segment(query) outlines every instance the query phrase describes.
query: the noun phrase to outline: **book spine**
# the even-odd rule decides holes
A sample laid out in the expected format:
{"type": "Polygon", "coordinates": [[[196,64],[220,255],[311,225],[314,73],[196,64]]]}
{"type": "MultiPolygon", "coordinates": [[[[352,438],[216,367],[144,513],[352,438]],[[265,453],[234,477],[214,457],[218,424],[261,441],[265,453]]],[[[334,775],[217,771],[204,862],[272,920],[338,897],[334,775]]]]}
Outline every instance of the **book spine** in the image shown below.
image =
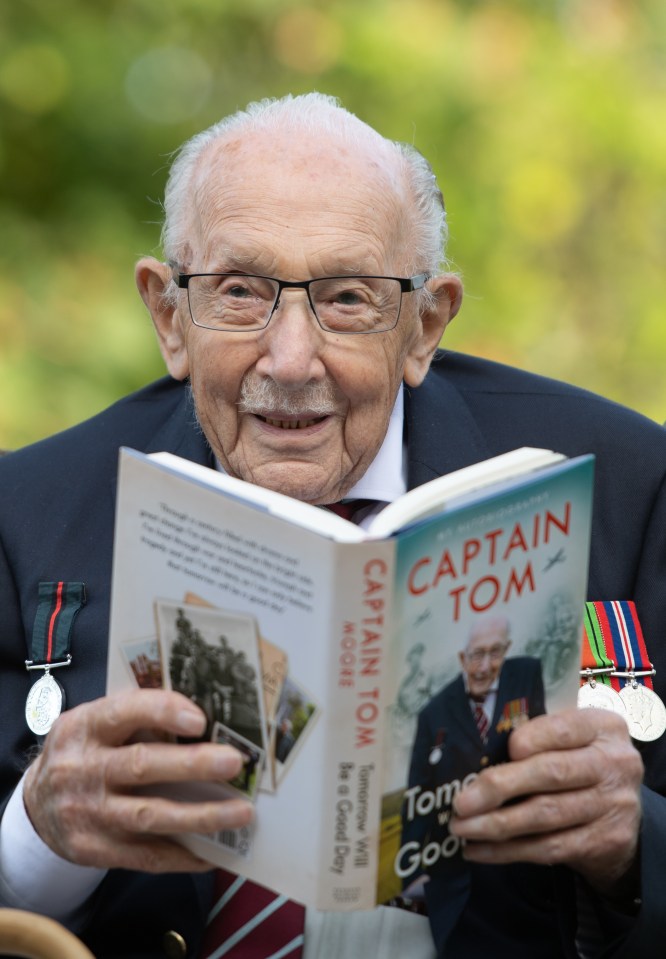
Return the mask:
{"type": "Polygon", "coordinates": [[[371,908],[376,904],[382,783],[381,768],[389,628],[393,584],[394,546],[392,541],[338,546],[333,578],[328,643],[329,657],[329,690],[325,740],[327,781],[324,785],[320,842],[318,908],[338,911],[371,908]]]}

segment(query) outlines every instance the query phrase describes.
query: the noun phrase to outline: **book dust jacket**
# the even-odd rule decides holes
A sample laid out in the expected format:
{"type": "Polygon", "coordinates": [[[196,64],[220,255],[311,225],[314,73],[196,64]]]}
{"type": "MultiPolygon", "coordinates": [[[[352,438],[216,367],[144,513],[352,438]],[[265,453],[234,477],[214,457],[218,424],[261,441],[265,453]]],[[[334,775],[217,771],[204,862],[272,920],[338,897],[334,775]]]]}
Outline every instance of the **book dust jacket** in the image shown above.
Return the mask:
{"type": "Polygon", "coordinates": [[[547,475],[520,480],[491,502],[471,503],[398,536],[390,661],[392,665],[384,741],[382,814],[377,901],[382,903],[398,895],[419,898],[430,876],[465,870],[458,840],[447,829],[455,794],[489,765],[508,761],[507,743],[513,729],[533,716],[576,705],[589,548],[593,458],[565,462],[547,475]]]}

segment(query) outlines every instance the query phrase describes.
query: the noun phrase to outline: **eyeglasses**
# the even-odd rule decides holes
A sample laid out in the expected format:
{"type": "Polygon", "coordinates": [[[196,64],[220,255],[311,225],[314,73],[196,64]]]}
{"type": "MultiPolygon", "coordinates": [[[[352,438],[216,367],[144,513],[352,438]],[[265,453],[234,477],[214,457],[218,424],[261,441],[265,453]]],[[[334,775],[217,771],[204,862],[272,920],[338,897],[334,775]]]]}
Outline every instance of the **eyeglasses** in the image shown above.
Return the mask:
{"type": "Polygon", "coordinates": [[[487,655],[491,661],[497,662],[502,660],[509,646],[505,644],[497,644],[487,648],[477,647],[470,653],[465,653],[466,659],[475,665],[479,665],[487,655]]]}
{"type": "Polygon", "coordinates": [[[338,334],[361,334],[387,332],[396,326],[401,310],[402,294],[423,288],[430,275],[425,273],[408,278],[377,276],[342,276],[319,278],[301,282],[285,281],[265,276],[229,273],[197,274],[177,273],[174,269],[173,278],[179,288],[187,290],[190,314],[195,326],[228,332],[250,332],[265,329],[277,309],[283,289],[302,289],[306,292],[311,309],[320,327],[325,331],[338,334]]]}

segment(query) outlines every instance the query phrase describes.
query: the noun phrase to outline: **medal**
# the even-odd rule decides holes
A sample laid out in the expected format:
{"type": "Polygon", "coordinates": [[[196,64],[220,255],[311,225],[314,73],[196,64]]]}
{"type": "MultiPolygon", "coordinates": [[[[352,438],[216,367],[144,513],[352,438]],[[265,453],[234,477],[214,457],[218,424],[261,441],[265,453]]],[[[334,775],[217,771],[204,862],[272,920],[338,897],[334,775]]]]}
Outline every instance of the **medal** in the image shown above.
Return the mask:
{"type": "Polygon", "coordinates": [[[606,709],[621,715],[626,719],[626,710],[619,694],[611,687],[597,682],[591,678],[579,688],[577,702],[578,708],[597,708],[606,709]]]}
{"type": "MultiPolygon", "coordinates": [[[[600,601],[586,604],[586,631],[585,638],[597,653],[603,648],[605,661],[614,665],[609,677],[605,679],[617,693],[632,738],[642,741],[651,741],[661,736],[666,729],[666,707],[653,689],[652,678],[655,672],[649,658],[634,603],[627,601],[600,601]]],[[[580,689],[579,701],[591,699],[593,692],[580,689]]],[[[580,675],[596,673],[602,670],[583,670],[580,675]]],[[[590,686],[592,681],[588,675],[590,686]]]]}
{"type": "Polygon", "coordinates": [[[625,707],[631,736],[640,741],[647,742],[655,740],[661,736],[666,729],[666,708],[660,698],[653,690],[633,679],[625,685],[619,695],[625,707]]]}
{"type": "Polygon", "coordinates": [[[652,741],[662,735],[666,728],[666,708],[653,688],[652,676],[655,672],[649,657],[634,603],[627,601],[612,601],[598,604],[599,622],[606,638],[607,647],[613,644],[617,666],[613,675],[613,682],[620,682],[622,687],[619,694],[624,705],[631,738],[641,741],[652,741]]]}
{"type": "Polygon", "coordinates": [[[43,670],[43,675],[31,686],[26,700],[25,715],[28,727],[36,736],[46,736],[65,705],[65,698],[62,686],[51,674],[51,670],[70,665],[72,657],[69,651],[71,630],[76,615],[86,600],[84,583],[60,582],[39,582],[38,604],[31,640],[31,659],[25,661],[26,670],[43,670]]]}
{"type": "Polygon", "coordinates": [[[441,760],[443,753],[443,748],[446,736],[446,730],[440,727],[437,731],[435,742],[432,747],[428,756],[428,763],[434,767],[441,760]]]}
{"type": "Polygon", "coordinates": [[[610,651],[606,643],[598,618],[595,603],[586,603],[580,677],[582,681],[579,689],[577,702],[578,708],[594,708],[605,709],[619,714],[626,718],[626,710],[619,697],[619,681],[611,678],[615,670],[615,663],[609,656],[610,651]]]}
{"type": "Polygon", "coordinates": [[[61,712],[64,704],[64,694],[61,686],[53,677],[47,667],[43,676],[34,683],[28,694],[25,710],[26,720],[29,728],[35,735],[42,736],[46,735],[61,712]]]}

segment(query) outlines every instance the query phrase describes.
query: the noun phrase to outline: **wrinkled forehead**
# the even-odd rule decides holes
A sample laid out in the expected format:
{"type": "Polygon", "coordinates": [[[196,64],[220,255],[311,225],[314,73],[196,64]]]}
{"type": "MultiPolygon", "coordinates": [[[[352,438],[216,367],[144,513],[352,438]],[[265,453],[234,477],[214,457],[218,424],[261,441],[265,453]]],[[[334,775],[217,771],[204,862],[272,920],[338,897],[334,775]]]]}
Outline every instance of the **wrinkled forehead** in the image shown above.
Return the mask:
{"type": "Polygon", "coordinates": [[[469,641],[465,651],[468,655],[474,652],[475,649],[488,647],[499,644],[504,644],[508,641],[509,627],[507,620],[501,617],[490,619],[484,623],[477,626],[470,635],[469,641]]]}
{"type": "Polygon", "coordinates": [[[191,218],[190,233],[193,246],[205,246],[209,240],[233,232],[235,227],[267,231],[274,238],[281,234],[287,243],[293,240],[293,230],[321,236],[323,244],[336,229],[343,235],[348,229],[351,239],[365,233],[380,238],[388,248],[398,243],[408,245],[410,196],[404,161],[394,146],[378,136],[349,141],[329,135],[298,135],[293,132],[256,131],[251,134],[231,136],[209,145],[199,160],[191,188],[191,218]]]}

